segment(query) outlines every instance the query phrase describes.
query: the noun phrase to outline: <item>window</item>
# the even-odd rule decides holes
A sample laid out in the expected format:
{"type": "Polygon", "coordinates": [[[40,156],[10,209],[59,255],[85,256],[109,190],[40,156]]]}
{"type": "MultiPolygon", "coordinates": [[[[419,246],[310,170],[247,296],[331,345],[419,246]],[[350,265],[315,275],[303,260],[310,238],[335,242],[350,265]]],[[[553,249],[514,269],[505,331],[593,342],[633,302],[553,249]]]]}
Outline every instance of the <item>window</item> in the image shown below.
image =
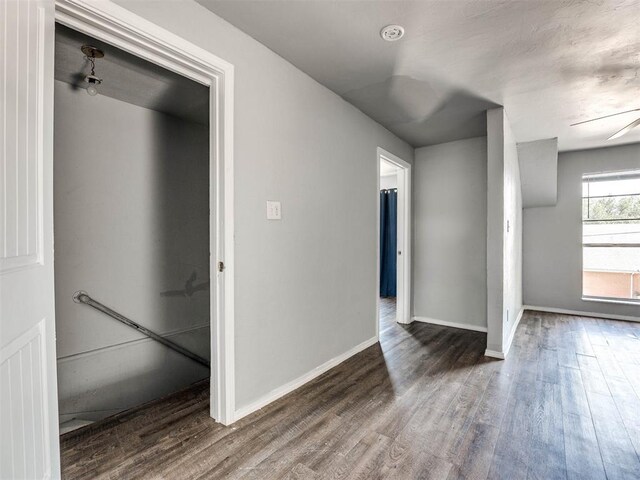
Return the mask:
{"type": "Polygon", "coordinates": [[[640,302],[640,170],[583,175],[583,298],[619,300],[640,302]]]}

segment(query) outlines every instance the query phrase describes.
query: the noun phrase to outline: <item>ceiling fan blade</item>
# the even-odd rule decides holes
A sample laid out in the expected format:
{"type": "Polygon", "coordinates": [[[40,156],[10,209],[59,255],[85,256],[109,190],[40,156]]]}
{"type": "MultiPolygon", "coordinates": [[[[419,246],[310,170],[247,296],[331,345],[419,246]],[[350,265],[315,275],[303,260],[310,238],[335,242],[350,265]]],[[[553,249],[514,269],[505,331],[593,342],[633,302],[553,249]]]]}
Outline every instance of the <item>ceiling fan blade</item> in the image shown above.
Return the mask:
{"type": "Polygon", "coordinates": [[[618,138],[626,134],[631,130],[637,126],[640,125],[640,116],[639,118],[629,124],[622,129],[610,136],[607,140],[610,140],[618,138]]]}
{"type": "Polygon", "coordinates": [[[583,121],[572,124],[569,126],[574,126],[599,120],[607,118],[624,114],[637,111],[640,111],[640,108],[635,108],[637,109],[633,109],[608,115],[603,116],[583,121]]]}

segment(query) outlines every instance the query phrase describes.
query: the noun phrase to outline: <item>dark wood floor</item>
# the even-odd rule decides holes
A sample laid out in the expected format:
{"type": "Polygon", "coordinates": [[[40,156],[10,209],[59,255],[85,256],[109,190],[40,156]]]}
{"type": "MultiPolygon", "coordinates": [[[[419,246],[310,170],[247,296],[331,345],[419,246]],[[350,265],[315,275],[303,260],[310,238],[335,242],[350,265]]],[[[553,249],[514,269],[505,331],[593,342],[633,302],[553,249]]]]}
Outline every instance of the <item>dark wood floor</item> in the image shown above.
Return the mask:
{"type": "Polygon", "coordinates": [[[640,479],[640,324],[530,312],[524,315],[507,361],[484,358],[485,334],[418,323],[406,327],[393,323],[394,307],[389,299],[382,304],[381,341],[289,395],[227,428],[213,422],[208,416],[207,384],[202,384],[186,392],[116,418],[101,426],[62,437],[63,477],[127,479],[140,478],[200,479],[231,478],[266,479],[292,478],[305,479],[459,479],[640,479]]]}

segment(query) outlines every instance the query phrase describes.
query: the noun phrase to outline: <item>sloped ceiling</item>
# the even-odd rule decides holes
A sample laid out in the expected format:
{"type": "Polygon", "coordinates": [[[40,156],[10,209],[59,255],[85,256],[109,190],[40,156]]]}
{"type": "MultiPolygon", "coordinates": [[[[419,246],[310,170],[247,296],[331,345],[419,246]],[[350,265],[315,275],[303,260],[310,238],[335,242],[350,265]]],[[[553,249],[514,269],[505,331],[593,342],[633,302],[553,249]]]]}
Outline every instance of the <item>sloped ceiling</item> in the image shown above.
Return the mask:
{"type": "Polygon", "coordinates": [[[55,78],[79,88],[87,88],[83,78],[90,72],[90,65],[79,48],[85,44],[92,45],[104,51],[105,57],[96,60],[96,75],[104,80],[98,88],[99,94],[146,108],[202,124],[208,124],[209,100],[209,91],[207,87],[112,46],[56,23],[55,68],[55,78]]]}
{"type": "Polygon", "coordinates": [[[607,142],[607,137],[639,116],[628,114],[574,127],[571,123],[640,106],[640,0],[579,1],[572,0],[348,1],[241,1],[197,0],[201,4],[247,33],[347,100],[416,147],[485,134],[485,109],[504,104],[518,142],[557,137],[560,150],[588,148],[640,141],[640,128],[617,140],[607,142]],[[380,28],[393,22],[406,27],[406,37],[394,43],[384,42],[379,35],[380,28]]]}

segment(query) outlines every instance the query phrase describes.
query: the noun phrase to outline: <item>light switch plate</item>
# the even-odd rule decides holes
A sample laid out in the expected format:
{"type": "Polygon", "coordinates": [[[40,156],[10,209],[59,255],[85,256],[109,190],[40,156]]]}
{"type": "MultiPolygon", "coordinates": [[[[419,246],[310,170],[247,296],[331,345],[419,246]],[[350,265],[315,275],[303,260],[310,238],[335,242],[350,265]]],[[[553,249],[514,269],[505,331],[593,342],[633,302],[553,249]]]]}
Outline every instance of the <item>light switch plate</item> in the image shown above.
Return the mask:
{"type": "Polygon", "coordinates": [[[281,203],[278,201],[267,201],[267,219],[272,220],[281,220],[281,203]]]}

